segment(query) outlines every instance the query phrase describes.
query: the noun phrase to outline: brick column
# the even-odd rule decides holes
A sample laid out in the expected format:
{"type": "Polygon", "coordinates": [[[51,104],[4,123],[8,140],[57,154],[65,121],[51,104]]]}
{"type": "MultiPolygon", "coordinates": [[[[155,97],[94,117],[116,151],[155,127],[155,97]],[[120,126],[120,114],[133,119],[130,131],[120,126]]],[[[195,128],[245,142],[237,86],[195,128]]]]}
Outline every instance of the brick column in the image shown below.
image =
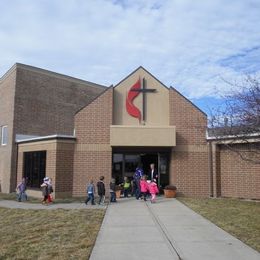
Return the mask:
{"type": "Polygon", "coordinates": [[[214,141],[212,144],[212,157],[213,175],[213,197],[217,197],[221,196],[221,182],[220,165],[220,150],[218,146],[214,141]]]}

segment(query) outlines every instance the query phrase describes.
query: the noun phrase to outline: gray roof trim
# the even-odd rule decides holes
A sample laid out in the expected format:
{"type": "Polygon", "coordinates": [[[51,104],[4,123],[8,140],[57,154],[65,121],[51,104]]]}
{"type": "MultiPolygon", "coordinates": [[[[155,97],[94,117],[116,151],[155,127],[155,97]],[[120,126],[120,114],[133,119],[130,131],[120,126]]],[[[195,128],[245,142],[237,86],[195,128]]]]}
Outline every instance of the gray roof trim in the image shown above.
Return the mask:
{"type": "Polygon", "coordinates": [[[73,77],[63,74],[36,67],[33,66],[20,63],[16,63],[0,78],[0,82],[3,80],[10,74],[15,70],[19,68],[34,72],[43,74],[51,76],[62,79],[64,79],[68,80],[72,82],[84,84],[95,88],[106,88],[107,86],[99,84],[73,77]]]}
{"type": "Polygon", "coordinates": [[[248,138],[253,138],[260,137],[260,132],[244,135],[242,134],[234,135],[218,136],[220,137],[212,136],[208,136],[208,132],[207,130],[206,137],[207,141],[215,141],[229,139],[237,139],[246,138],[250,139],[248,138]]]}
{"type": "Polygon", "coordinates": [[[17,67],[17,64],[15,64],[5,72],[2,76],[1,78],[0,76],[0,83],[3,81],[15,71],[17,67]]]}
{"type": "Polygon", "coordinates": [[[124,81],[130,77],[140,69],[142,69],[149,75],[157,81],[164,87],[169,90],[169,88],[163,83],[158,79],[151,73],[143,67],[141,66],[140,66],[137,68],[132,72],[125,77],[113,87],[116,88],[118,86],[124,81]]]}
{"type": "Polygon", "coordinates": [[[110,87],[108,87],[102,92],[98,95],[92,100],[87,104],[82,107],[76,111],[74,115],[78,114],[79,112],[88,106],[92,103],[97,99],[103,95],[104,93],[105,95],[105,92],[112,88],[114,88],[112,84],[110,87]]]}
{"type": "Polygon", "coordinates": [[[170,90],[172,90],[176,92],[177,93],[187,101],[195,108],[207,117],[207,114],[196,105],[189,99],[182,94],[175,88],[171,86],[170,85],[170,90]]]}
{"type": "Polygon", "coordinates": [[[76,140],[76,137],[75,136],[65,135],[47,135],[49,136],[44,136],[29,138],[21,140],[16,140],[16,143],[20,144],[21,143],[33,142],[42,141],[50,140],[55,139],[72,140],[76,140]]]}

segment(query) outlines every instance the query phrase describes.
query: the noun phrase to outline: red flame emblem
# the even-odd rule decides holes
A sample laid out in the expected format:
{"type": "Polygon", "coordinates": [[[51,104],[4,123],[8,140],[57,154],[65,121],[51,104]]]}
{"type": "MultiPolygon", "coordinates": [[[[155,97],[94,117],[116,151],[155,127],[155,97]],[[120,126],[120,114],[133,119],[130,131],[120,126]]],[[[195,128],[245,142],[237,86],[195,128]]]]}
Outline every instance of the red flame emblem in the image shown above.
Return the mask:
{"type": "Polygon", "coordinates": [[[133,103],[134,99],[140,94],[140,92],[135,90],[141,90],[141,82],[140,77],[137,82],[132,86],[128,92],[126,100],[126,109],[129,115],[130,115],[139,119],[139,123],[141,120],[141,112],[133,103]]]}

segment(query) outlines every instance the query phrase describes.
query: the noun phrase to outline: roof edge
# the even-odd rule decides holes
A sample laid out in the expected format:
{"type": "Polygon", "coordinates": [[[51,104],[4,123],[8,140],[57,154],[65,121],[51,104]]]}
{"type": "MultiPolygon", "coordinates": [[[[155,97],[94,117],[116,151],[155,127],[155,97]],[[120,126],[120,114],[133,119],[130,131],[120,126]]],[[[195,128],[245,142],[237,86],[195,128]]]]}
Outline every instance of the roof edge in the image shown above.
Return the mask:
{"type": "Polygon", "coordinates": [[[84,80],[70,76],[63,74],[40,68],[33,66],[20,63],[16,63],[0,78],[0,82],[1,81],[9,75],[10,73],[19,68],[47,75],[50,75],[59,78],[66,79],[70,81],[79,83],[89,85],[93,87],[100,88],[107,88],[107,86],[84,80]]]}
{"type": "Polygon", "coordinates": [[[92,101],[82,107],[74,113],[74,116],[86,107],[90,105],[92,103],[98,98],[104,94],[104,93],[112,88],[114,88],[114,86],[112,85],[108,87],[102,92],[98,95],[92,100],[90,100],[92,101]]]}
{"type": "Polygon", "coordinates": [[[20,63],[16,63],[17,68],[21,68],[32,71],[41,73],[47,75],[52,75],[58,77],[65,78],[69,80],[81,83],[90,85],[94,87],[103,88],[108,87],[104,85],[103,85],[88,81],[84,80],[74,77],[66,75],[61,73],[55,72],[41,68],[33,66],[20,63]]]}
{"type": "Polygon", "coordinates": [[[217,141],[231,139],[237,139],[246,138],[250,139],[251,138],[260,137],[260,132],[253,133],[244,135],[245,134],[231,135],[226,135],[217,137],[215,136],[208,136],[208,131],[207,129],[206,135],[207,135],[206,137],[207,141],[217,141]]]}
{"type": "Polygon", "coordinates": [[[67,135],[59,135],[55,134],[57,135],[52,135],[36,137],[26,139],[18,141],[17,139],[16,142],[18,144],[22,143],[33,142],[49,140],[53,139],[62,140],[60,139],[69,140],[76,140],[76,137],[75,136],[67,135]]]}
{"type": "Polygon", "coordinates": [[[207,117],[207,114],[203,111],[189,99],[182,94],[175,88],[171,86],[170,85],[170,90],[174,90],[175,91],[187,101],[198,110],[207,117]]]}
{"type": "Polygon", "coordinates": [[[10,67],[0,78],[0,83],[3,81],[17,69],[17,64],[19,63],[16,63],[10,67]]]}
{"type": "Polygon", "coordinates": [[[118,83],[113,87],[115,88],[128,78],[134,74],[134,73],[140,69],[144,69],[143,70],[157,81],[164,87],[169,90],[169,87],[168,87],[157,78],[151,73],[142,66],[140,66],[137,68],[132,72],[125,77],[118,83]]]}

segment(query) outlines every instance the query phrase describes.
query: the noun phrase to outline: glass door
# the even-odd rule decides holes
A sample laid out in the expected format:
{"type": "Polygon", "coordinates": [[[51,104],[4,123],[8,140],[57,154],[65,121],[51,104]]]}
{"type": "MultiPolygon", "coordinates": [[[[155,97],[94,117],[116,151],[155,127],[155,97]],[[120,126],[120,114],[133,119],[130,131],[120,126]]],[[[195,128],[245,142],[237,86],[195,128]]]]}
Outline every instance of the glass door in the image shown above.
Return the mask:
{"type": "Polygon", "coordinates": [[[118,184],[123,182],[123,177],[124,161],[123,154],[113,154],[113,161],[112,174],[112,178],[114,178],[117,185],[118,184]]]}
{"type": "Polygon", "coordinates": [[[169,184],[169,154],[167,153],[158,153],[158,185],[162,187],[164,187],[169,184]]]}
{"type": "Polygon", "coordinates": [[[150,164],[154,163],[155,168],[158,172],[158,185],[163,187],[169,184],[169,153],[165,152],[166,153],[159,153],[153,152],[155,153],[149,152],[151,153],[113,153],[113,161],[112,176],[115,180],[117,185],[124,181],[124,177],[128,177],[131,180],[135,172],[137,166],[141,166],[145,174],[148,176],[150,175],[150,164]]]}

